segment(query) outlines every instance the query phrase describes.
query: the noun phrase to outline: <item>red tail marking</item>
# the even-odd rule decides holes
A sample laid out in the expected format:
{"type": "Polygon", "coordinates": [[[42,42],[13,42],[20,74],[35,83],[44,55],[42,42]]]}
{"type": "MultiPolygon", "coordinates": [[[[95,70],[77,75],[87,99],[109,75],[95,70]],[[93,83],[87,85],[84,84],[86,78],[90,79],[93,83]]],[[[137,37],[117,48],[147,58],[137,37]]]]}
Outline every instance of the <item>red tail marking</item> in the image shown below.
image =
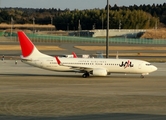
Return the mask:
{"type": "Polygon", "coordinates": [[[33,44],[23,31],[18,31],[17,34],[18,32],[18,36],[22,51],[22,53],[23,57],[27,57],[28,56],[32,53],[34,46],[33,44]]]}
{"type": "Polygon", "coordinates": [[[76,56],[75,52],[72,52],[73,56],[73,58],[77,58],[77,54],[76,56]]]}
{"type": "Polygon", "coordinates": [[[55,56],[56,60],[59,65],[61,64],[61,62],[57,56],[55,56]]]}

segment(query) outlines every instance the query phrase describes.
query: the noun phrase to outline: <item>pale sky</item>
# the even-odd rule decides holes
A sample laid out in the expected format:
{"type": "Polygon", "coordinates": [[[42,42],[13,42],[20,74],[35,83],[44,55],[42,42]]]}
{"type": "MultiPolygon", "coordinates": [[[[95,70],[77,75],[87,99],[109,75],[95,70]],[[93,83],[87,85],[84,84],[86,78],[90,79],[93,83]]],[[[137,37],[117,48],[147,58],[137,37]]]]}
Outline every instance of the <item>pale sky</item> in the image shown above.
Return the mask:
{"type": "MultiPolygon", "coordinates": [[[[79,10],[88,9],[101,8],[99,9],[105,8],[106,4],[107,4],[107,0],[0,0],[0,7],[4,8],[5,7],[13,7],[30,8],[60,8],[62,10],[69,8],[70,10],[79,9],[79,10]]],[[[164,0],[109,0],[110,5],[113,6],[116,4],[119,6],[126,6],[133,5],[135,4],[139,6],[139,5],[143,4],[148,5],[148,4],[152,5],[153,3],[158,4],[163,4],[165,2],[166,4],[166,1],[164,0]]]]}

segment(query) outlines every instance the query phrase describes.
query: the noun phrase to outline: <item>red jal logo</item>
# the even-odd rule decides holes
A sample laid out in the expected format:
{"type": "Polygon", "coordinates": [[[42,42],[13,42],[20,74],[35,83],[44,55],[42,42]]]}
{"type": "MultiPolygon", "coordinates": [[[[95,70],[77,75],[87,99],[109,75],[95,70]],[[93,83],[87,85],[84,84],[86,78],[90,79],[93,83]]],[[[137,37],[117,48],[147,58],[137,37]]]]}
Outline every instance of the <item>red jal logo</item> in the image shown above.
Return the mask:
{"type": "Polygon", "coordinates": [[[129,60],[125,62],[121,61],[123,62],[118,66],[126,68],[128,67],[132,67],[135,66],[131,63],[133,62],[130,62],[129,60]]]}

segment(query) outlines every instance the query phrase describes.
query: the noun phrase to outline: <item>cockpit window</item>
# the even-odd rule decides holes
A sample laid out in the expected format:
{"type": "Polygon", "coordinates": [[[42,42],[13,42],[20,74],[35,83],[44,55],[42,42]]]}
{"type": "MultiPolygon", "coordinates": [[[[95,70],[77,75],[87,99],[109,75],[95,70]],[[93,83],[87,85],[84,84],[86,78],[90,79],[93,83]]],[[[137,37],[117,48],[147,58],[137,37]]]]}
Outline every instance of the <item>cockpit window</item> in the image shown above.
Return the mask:
{"type": "Polygon", "coordinates": [[[146,65],[146,66],[150,66],[153,65],[149,63],[147,64],[146,65]]]}

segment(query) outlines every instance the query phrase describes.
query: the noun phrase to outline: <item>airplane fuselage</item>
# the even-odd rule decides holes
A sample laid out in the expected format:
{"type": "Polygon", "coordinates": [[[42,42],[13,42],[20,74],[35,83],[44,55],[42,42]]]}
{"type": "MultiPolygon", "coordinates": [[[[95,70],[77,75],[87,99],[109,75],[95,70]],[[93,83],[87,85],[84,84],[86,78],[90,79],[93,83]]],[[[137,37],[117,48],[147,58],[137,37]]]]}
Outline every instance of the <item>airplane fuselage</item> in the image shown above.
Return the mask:
{"type": "Polygon", "coordinates": [[[79,66],[81,71],[81,67],[87,69],[83,69],[87,71],[92,71],[92,69],[98,68],[102,68],[106,70],[108,74],[109,73],[134,73],[147,74],[156,70],[153,65],[152,65],[148,62],[140,60],[130,59],[103,59],[97,58],[99,59],[88,58],[84,59],[80,58],[60,58],[62,62],[63,66],[59,65],[58,64],[55,58],[50,56],[51,57],[43,58],[34,58],[30,60],[24,60],[23,58],[22,62],[29,64],[33,66],[38,67],[44,69],[55,71],[63,72],[64,71],[78,71],[73,67],[77,67],[79,66]]]}

